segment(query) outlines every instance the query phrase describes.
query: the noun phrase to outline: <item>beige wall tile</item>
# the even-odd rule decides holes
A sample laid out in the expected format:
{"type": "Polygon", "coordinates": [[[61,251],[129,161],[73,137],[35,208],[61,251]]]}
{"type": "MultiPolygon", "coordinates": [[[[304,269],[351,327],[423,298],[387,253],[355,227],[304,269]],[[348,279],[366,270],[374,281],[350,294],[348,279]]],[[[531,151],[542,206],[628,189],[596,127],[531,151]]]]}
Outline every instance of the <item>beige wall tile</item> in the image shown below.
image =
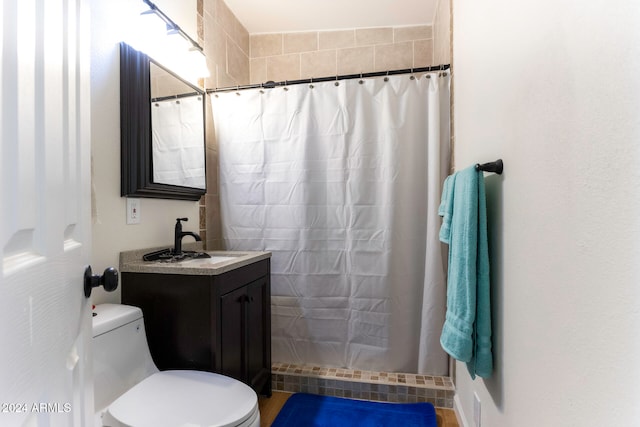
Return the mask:
{"type": "Polygon", "coordinates": [[[355,32],[356,46],[373,45],[380,44],[393,43],[393,28],[389,27],[387,28],[372,28],[356,29],[355,32]]]}
{"type": "Polygon", "coordinates": [[[191,91],[189,87],[183,83],[183,81],[176,78],[159,67],[153,66],[150,70],[150,80],[151,94],[152,98],[171,96],[179,93],[183,93],[187,91],[191,91]]]}
{"type": "Polygon", "coordinates": [[[267,80],[279,81],[300,79],[300,54],[291,54],[287,55],[267,57],[267,80]]]}
{"type": "Polygon", "coordinates": [[[224,65],[226,70],[226,33],[218,23],[207,13],[205,13],[204,20],[204,50],[206,57],[218,65],[224,65]]]}
{"type": "MultiPolygon", "coordinates": [[[[348,30],[255,35],[250,38],[252,59],[268,57],[266,65],[262,62],[255,62],[256,69],[251,74],[251,82],[258,82],[264,75],[265,66],[268,80],[287,80],[295,78],[298,68],[293,65],[293,58],[274,60],[278,56],[289,55],[293,53],[308,53],[316,49],[320,51],[336,49],[336,74],[355,74],[382,70],[414,67],[414,53],[412,40],[431,40],[433,30],[429,24],[420,26],[402,27],[364,28],[348,30]],[[379,48],[379,56],[377,64],[375,57],[376,47],[382,45],[393,47],[379,48]],[[394,37],[405,41],[394,45],[394,37]],[[293,66],[295,70],[284,71],[287,66],[293,66]],[[273,75],[281,76],[277,79],[269,77],[273,75]]],[[[320,55],[302,56],[299,71],[302,78],[324,74],[330,69],[333,62],[322,64],[317,62],[320,55]],[[326,69],[312,69],[326,65],[326,69]]],[[[426,42],[418,45],[416,50],[422,63],[426,57],[428,44],[426,42]]]]}
{"type": "MultiPolygon", "coordinates": [[[[207,237],[206,244],[207,242],[206,250],[217,251],[222,251],[226,250],[223,239],[208,239],[207,237]]],[[[436,409],[439,410],[440,408],[436,409]]]]}
{"type": "MultiPolygon", "coordinates": [[[[219,193],[218,172],[218,159],[217,146],[210,148],[208,145],[205,151],[206,155],[206,164],[207,172],[206,176],[207,194],[211,194],[214,195],[219,193]]],[[[215,144],[215,136],[213,139],[215,144]]]]}
{"type": "Polygon", "coordinates": [[[249,39],[249,33],[233,13],[223,1],[219,0],[218,2],[217,17],[218,22],[237,45],[244,51],[246,55],[249,55],[250,48],[249,39]]]}
{"type": "Polygon", "coordinates": [[[250,35],[250,57],[253,58],[278,55],[282,55],[283,34],[268,34],[250,35]]]}
{"type": "Polygon", "coordinates": [[[342,49],[337,50],[337,75],[350,74],[354,74],[372,72],[374,68],[374,47],[370,46],[368,47],[362,47],[342,49]]]}
{"type": "Polygon", "coordinates": [[[374,71],[382,71],[413,68],[413,42],[404,42],[402,43],[398,43],[375,46],[375,58],[374,71]]]}
{"type": "Polygon", "coordinates": [[[249,62],[249,58],[232,39],[228,36],[226,45],[227,55],[227,73],[235,80],[238,85],[244,85],[249,84],[250,75],[249,62]]]}
{"type": "Polygon", "coordinates": [[[198,38],[197,42],[199,43],[201,47],[203,47],[204,41],[204,25],[203,21],[205,20],[200,20],[198,24],[197,34],[198,38]]]}
{"type": "Polygon", "coordinates": [[[239,83],[229,75],[226,71],[226,66],[217,65],[216,76],[217,74],[217,81],[216,88],[222,88],[233,87],[239,85],[239,83]]]}
{"type": "Polygon", "coordinates": [[[336,50],[323,50],[325,51],[310,52],[301,54],[300,65],[301,70],[300,74],[300,78],[323,77],[333,76],[337,74],[336,57],[336,50]]]}
{"type": "Polygon", "coordinates": [[[323,31],[319,32],[319,50],[328,49],[337,49],[355,47],[355,30],[342,30],[340,31],[323,31]]]}
{"type": "Polygon", "coordinates": [[[266,82],[267,80],[266,58],[252,58],[250,61],[250,84],[258,84],[266,82]]]}
{"type": "Polygon", "coordinates": [[[216,17],[217,21],[228,34],[232,36],[235,34],[236,28],[237,19],[233,13],[226,4],[223,0],[216,1],[216,17]]]}
{"type": "Polygon", "coordinates": [[[434,65],[443,64],[449,64],[451,61],[451,25],[450,21],[451,17],[450,8],[450,0],[441,0],[436,11],[436,15],[434,19],[433,32],[434,33],[433,40],[434,45],[433,50],[433,59],[434,65]]]}
{"type": "MultiPolygon", "coordinates": [[[[208,158],[211,155],[216,155],[218,151],[217,146],[217,142],[215,138],[215,130],[211,103],[209,101],[208,97],[214,95],[210,94],[207,97],[205,104],[205,132],[206,152],[207,158],[206,162],[207,167],[210,166],[210,160],[215,161],[217,166],[217,160],[208,158]],[[213,151],[213,153],[209,153],[209,151],[213,151]]],[[[207,182],[208,192],[211,191],[217,194],[218,191],[217,186],[217,177],[215,184],[214,181],[209,181],[210,178],[213,179],[214,177],[209,177],[209,173],[207,170],[207,182]],[[210,182],[216,185],[209,185],[210,182]]]]}
{"type": "Polygon", "coordinates": [[[220,200],[218,195],[207,194],[205,195],[206,211],[207,237],[207,241],[216,240],[220,240],[222,237],[221,214],[220,207],[220,200]]]}
{"type": "Polygon", "coordinates": [[[215,19],[216,15],[217,3],[220,0],[203,0],[203,16],[205,14],[204,13],[208,13],[215,19]]]}
{"type": "Polygon", "coordinates": [[[250,36],[248,32],[244,26],[238,21],[237,22],[236,33],[234,39],[236,43],[243,51],[248,57],[250,53],[250,36]]]}
{"type": "Polygon", "coordinates": [[[204,84],[205,88],[213,88],[217,87],[217,67],[214,61],[209,58],[207,58],[207,67],[210,73],[209,77],[205,78],[204,80],[204,84]]]}
{"type": "Polygon", "coordinates": [[[423,67],[434,65],[440,65],[435,63],[434,64],[433,45],[433,40],[419,40],[414,42],[413,51],[414,60],[413,65],[414,68],[423,67]]]}
{"type": "Polygon", "coordinates": [[[306,52],[314,51],[318,49],[318,32],[302,32],[298,33],[284,33],[283,48],[284,54],[306,52]]]}
{"type": "Polygon", "coordinates": [[[399,27],[394,28],[394,43],[417,40],[426,39],[432,39],[433,35],[432,27],[428,25],[421,26],[399,27]]]}

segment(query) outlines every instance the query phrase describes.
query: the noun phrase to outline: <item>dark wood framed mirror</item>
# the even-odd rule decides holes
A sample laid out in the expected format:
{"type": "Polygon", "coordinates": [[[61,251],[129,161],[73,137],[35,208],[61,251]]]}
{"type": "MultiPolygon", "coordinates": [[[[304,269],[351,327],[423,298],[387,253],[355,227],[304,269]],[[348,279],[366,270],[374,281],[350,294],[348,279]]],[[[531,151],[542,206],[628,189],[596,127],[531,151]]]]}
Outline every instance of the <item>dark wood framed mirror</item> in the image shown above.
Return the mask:
{"type": "Polygon", "coordinates": [[[205,132],[205,91],[187,82],[155,62],[145,54],[124,43],[120,43],[121,144],[121,195],[129,197],[162,198],[166,199],[197,200],[206,193],[205,132]],[[154,121],[162,120],[167,117],[165,111],[161,114],[152,113],[152,108],[160,107],[163,102],[185,105],[189,104],[190,111],[197,122],[182,127],[189,129],[189,140],[186,148],[177,143],[176,134],[185,133],[172,126],[164,126],[171,129],[164,136],[158,136],[161,131],[154,121]],[[161,90],[158,97],[158,81],[163,81],[176,90],[169,95],[166,90],[161,90]],[[166,170],[176,164],[176,171],[166,170]],[[163,150],[164,160],[158,157],[163,150]],[[202,103],[200,107],[190,101],[202,103]],[[154,158],[156,163],[162,163],[162,167],[154,164],[154,158]],[[200,110],[201,121],[197,121],[200,110]],[[152,82],[152,74],[157,81],[152,82]]]}

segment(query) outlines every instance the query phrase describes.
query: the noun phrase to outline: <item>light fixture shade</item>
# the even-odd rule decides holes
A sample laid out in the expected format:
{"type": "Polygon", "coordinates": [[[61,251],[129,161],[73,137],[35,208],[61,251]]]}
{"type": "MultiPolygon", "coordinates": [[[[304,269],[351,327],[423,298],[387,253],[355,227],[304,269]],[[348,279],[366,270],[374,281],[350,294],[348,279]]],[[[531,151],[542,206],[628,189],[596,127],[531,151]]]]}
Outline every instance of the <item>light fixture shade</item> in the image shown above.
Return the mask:
{"type": "Polygon", "coordinates": [[[203,78],[210,77],[210,73],[207,66],[206,57],[202,51],[198,49],[192,48],[188,53],[190,68],[193,70],[193,73],[196,78],[203,78]]]}
{"type": "Polygon", "coordinates": [[[166,24],[157,14],[153,13],[147,7],[147,10],[136,14],[132,17],[129,27],[126,29],[125,42],[137,50],[145,53],[149,55],[158,50],[157,46],[166,35],[166,24]]]}

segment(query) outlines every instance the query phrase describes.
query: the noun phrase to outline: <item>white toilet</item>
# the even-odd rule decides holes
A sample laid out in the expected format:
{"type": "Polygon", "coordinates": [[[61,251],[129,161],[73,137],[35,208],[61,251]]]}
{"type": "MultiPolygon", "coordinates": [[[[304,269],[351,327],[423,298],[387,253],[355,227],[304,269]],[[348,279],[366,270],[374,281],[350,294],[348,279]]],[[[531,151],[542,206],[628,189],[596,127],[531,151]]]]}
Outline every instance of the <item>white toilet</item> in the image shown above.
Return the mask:
{"type": "Polygon", "coordinates": [[[257,395],[249,386],[232,378],[208,372],[183,370],[177,371],[158,371],[151,358],[146,339],[142,311],[137,307],[115,304],[96,305],[93,320],[93,353],[94,367],[95,427],[233,427],[259,427],[260,421],[257,395]]]}

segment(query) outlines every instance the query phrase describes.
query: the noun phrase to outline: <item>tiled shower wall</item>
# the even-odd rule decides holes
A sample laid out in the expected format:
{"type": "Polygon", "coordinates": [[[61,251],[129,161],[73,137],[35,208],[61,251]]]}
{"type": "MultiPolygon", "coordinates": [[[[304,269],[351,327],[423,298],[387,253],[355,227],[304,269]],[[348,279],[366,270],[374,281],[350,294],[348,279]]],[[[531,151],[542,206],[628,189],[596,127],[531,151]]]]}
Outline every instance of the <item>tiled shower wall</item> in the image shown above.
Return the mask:
{"type": "Polygon", "coordinates": [[[423,67],[433,65],[433,34],[431,25],[403,27],[358,28],[345,30],[331,31],[298,32],[250,35],[250,80],[252,84],[268,81],[279,81],[331,76],[423,67]]]}
{"type": "MultiPolygon", "coordinates": [[[[210,75],[204,82],[206,88],[227,87],[248,84],[250,72],[249,63],[249,33],[222,0],[197,0],[198,22],[198,34],[199,42],[204,50],[210,75]]],[[[223,249],[220,215],[220,207],[218,177],[218,152],[214,134],[214,126],[210,109],[210,104],[206,102],[206,112],[207,194],[201,199],[200,217],[201,236],[208,250],[223,249]]]]}
{"type": "Polygon", "coordinates": [[[436,10],[433,26],[434,38],[433,36],[434,43],[433,56],[435,64],[450,64],[451,58],[451,7],[450,0],[439,0],[436,10]]]}
{"type": "Polygon", "coordinates": [[[451,113],[450,126],[451,160],[450,165],[454,165],[453,152],[453,147],[455,142],[454,125],[454,106],[453,102],[454,98],[454,68],[452,62],[453,55],[452,48],[452,15],[453,17],[451,0],[439,0],[437,6],[433,24],[434,36],[434,62],[437,64],[451,64],[452,77],[451,82],[451,99],[450,109],[451,113]]]}

